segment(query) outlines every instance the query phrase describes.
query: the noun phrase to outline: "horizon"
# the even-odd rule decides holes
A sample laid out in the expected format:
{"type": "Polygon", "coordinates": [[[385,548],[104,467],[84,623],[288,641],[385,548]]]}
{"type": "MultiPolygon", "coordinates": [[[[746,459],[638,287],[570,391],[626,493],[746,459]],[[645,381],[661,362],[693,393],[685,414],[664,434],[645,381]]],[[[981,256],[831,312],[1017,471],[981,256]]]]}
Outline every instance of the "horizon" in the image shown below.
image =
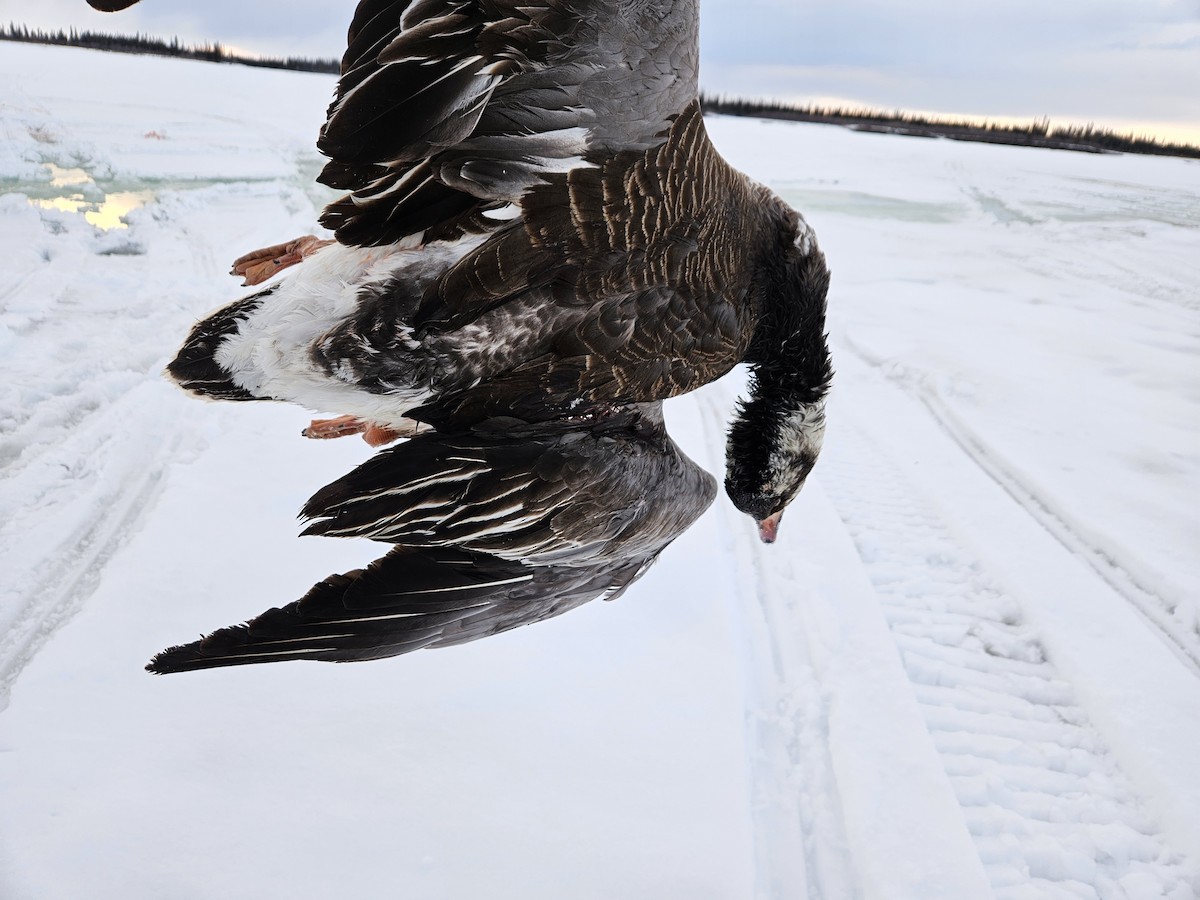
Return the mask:
{"type": "MultiPolygon", "coordinates": [[[[887,0],[807,0],[802,4],[780,0],[704,0],[701,27],[701,87],[706,93],[807,104],[830,104],[1004,123],[1024,123],[1045,119],[1061,125],[1084,125],[1171,142],[1200,143],[1200,98],[1190,86],[1200,82],[1200,19],[1191,0],[1163,0],[1149,10],[1137,0],[1099,0],[1048,7],[1033,0],[986,3],[964,10],[944,0],[928,0],[917,8],[887,0]]],[[[220,0],[181,13],[174,5],[149,0],[118,14],[97,13],[82,0],[46,0],[16,15],[17,0],[0,0],[0,19],[33,28],[85,30],[115,34],[143,33],[193,44],[217,43],[243,54],[272,57],[296,56],[339,59],[355,0],[265,0],[251,8],[220,0]]]]}
{"type": "MultiPolygon", "coordinates": [[[[714,91],[701,84],[699,93],[710,97],[742,101],[776,103],[794,107],[831,109],[877,117],[922,117],[944,124],[962,124],[978,127],[1023,128],[1043,121],[1052,128],[1092,128],[1126,138],[1146,139],[1162,144],[1200,148],[1200,128],[1182,127],[1133,121],[1123,122],[1099,122],[1044,115],[1012,116],[928,109],[873,106],[853,98],[804,95],[791,97],[768,94],[746,95],[714,91]]],[[[121,38],[139,38],[167,43],[177,42],[180,49],[193,51],[218,46],[229,58],[220,60],[192,60],[234,64],[247,60],[282,61],[290,58],[319,63],[338,63],[339,57],[315,57],[291,54],[284,56],[260,52],[220,40],[192,42],[175,35],[123,32],[108,29],[72,28],[45,29],[28,26],[23,23],[9,22],[7,28],[28,28],[31,34],[53,35],[59,32],[69,34],[72,29],[80,34],[90,34],[121,38]]],[[[109,53],[109,48],[76,47],[74,49],[89,49],[109,53]]]]}

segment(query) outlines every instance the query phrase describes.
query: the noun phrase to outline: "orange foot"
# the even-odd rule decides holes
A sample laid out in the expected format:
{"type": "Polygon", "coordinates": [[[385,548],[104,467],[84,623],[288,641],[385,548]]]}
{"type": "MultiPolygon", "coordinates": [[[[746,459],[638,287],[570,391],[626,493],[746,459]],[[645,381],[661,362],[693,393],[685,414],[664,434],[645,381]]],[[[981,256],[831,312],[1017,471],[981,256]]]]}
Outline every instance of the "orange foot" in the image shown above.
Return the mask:
{"type": "Polygon", "coordinates": [[[381,446],[392,442],[402,437],[410,437],[424,429],[416,422],[412,429],[400,430],[373,424],[353,416],[348,415],[326,420],[313,420],[308,427],[302,430],[302,436],[314,439],[330,439],[355,434],[362,434],[364,440],[373,447],[381,446]]]}
{"type": "Polygon", "coordinates": [[[230,274],[244,278],[243,286],[253,286],[265,281],[284,269],[296,264],[334,241],[320,239],[312,235],[306,235],[292,241],[257,250],[242,256],[235,261],[230,274]]]}

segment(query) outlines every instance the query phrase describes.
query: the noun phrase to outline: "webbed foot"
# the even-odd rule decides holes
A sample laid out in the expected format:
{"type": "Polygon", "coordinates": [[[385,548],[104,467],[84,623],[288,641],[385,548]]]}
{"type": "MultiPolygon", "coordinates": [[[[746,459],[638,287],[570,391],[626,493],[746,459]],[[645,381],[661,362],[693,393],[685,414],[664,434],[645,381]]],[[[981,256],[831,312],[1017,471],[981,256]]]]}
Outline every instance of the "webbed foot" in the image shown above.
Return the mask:
{"type": "Polygon", "coordinates": [[[413,422],[410,427],[398,428],[374,424],[353,416],[348,415],[326,420],[315,419],[301,432],[302,436],[313,439],[332,439],[360,433],[364,440],[373,447],[382,446],[399,439],[412,437],[431,429],[421,423],[413,422]]]}
{"type": "Polygon", "coordinates": [[[334,241],[320,239],[313,235],[307,235],[291,241],[256,250],[239,257],[234,263],[230,274],[244,278],[243,286],[252,286],[262,283],[281,271],[300,262],[334,241]]]}

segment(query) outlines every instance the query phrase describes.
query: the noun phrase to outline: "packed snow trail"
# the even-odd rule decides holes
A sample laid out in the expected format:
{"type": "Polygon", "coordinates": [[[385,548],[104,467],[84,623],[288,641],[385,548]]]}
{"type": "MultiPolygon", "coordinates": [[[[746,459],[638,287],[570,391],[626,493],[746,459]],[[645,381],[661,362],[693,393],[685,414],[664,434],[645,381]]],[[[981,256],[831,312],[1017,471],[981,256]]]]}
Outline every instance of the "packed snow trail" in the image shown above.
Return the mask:
{"type": "MultiPolygon", "coordinates": [[[[0,591],[0,708],[17,676],[39,647],[84,604],[105,566],[148,511],[167,466],[195,442],[189,407],[159,375],[174,345],[198,315],[230,293],[226,260],[268,235],[310,229],[316,192],[309,189],[316,151],[301,137],[271,129],[247,97],[239,118],[171,101],[159,91],[127,91],[113,116],[105,112],[111,101],[96,103],[59,84],[36,84],[18,59],[43,60],[37,48],[8,47],[19,71],[5,71],[0,160],[0,236],[7,253],[0,279],[0,342],[9,376],[0,387],[0,564],[7,575],[0,591]],[[124,224],[106,207],[113,196],[127,198],[124,224]]],[[[303,100],[297,108],[272,103],[281,120],[313,114],[303,100]]],[[[132,73],[140,69],[137,60],[84,53],[132,73]]]]}
{"type": "Polygon", "coordinates": [[[870,364],[884,368],[888,378],[924,404],[926,410],[965,452],[1074,555],[1087,564],[1115,590],[1140,611],[1175,653],[1200,675],[1200,622],[1194,616],[1194,604],[1162,596],[1139,581],[1123,566],[1120,552],[1098,546],[1085,523],[1074,522],[1070,510],[1058,507],[1049,499],[1040,495],[1037,484],[1023,477],[1018,469],[993,450],[955,411],[934,380],[885,360],[879,360],[847,338],[846,349],[870,364]]]}
{"type": "MultiPolygon", "coordinates": [[[[82,605],[103,567],[148,509],[165,470],[189,444],[189,408],[160,375],[175,336],[186,331],[196,314],[229,289],[228,278],[213,261],[229,252],[224,242],[240,235],[223,224],[224,217],[279,204],[279,188],[264,192],[222,186],[166,195],[131,218],[148,222],[131,233],[146,234],[145,243],[122,232],[98,233],[76,213],[32,207],[20,194],[0,197],[0,238],[13,251],[0,280],[2,334],[10,376],[3,387],[0,505],[0,563],[7,574],[0,606],[0,706],[19,671],[48,636],[82,605]],[[150,270],[139,260],[161,255],[178,261],[168,272],[150,270]]],[[[287,214],[278,216],[280,227],[294,227],[287,214]]]]}
{"type": "MultiPolygon", "coordinates": [[[[1136,896],[1150,883],[1168,897],[1191,897],[1194,875],[1179,852],[1200,839],[1193,814],[1200,796],[1163,791],[1163,782],[1185,783],[1195,759],[1189,752],[1164,760],[1154,748],[1136,748],[1126,758],[1133,774],[1159,767],[1159,778],[1137,785],[1046,647],[1079,636],[1034,628],[1024,608],[1058,604],[1064,580],[1089,580],[1079,558],[1059,552],[1061,573],[1037,563],[1031,545],[1057,550],[1034,518],[1025,523],[1028,533],[998,528],[979,492],[964,489],[968,480],[954,472],[957,496],[929,489],[930,462],[938,461],[937,478],[952,477],[948,463],[928,451],[938,440],[935,420],[924,418],[886,383],[842,354],[843,390],[859,398],[881,394],[868,408],[891,415],[847,416],[838,430],[823,479],[852,533],[884,608],[919,702],[998,897],[1075,898],[1084,884],[1101,896],[1136,896]],[[1034,576],[1009,589],[1005,570],[994,571],[994,559],[1021,556],[1034,576]],[[891,449],[918,428],[927,431],[920,461],[891,449]],[[982,556],[972,551],[972,538],[991,545],[982,556]],[[1156,822],[1174,823],[1174,834],[1164,836],[1156,822]],[[1144,797],[1157,798],[1166,805],[1152,810],[1144,797]],[[913,468],[923,472],[924,485],[910,477],[913,468]],[[911,560],[922,559],[926,565],[914,570],[911,560]]],[[[1178,730],[1177,747],[1199,739],[1200,708],[1187,689],[1192,675],[1165,653],[1160,666],[1142,674],[1130,708],[1121,708],[1121,693],[1091,697],[1104,721],[1119,722],[1118,745],[1137,716],[1136,696],[1165,690],[1177,705],[1171,722],[1146,723],[1178,730]]],[[[1093,577],[1088,628],[1098,632],[1091,640],[1119,648],[1148,630],[1135,616],[1105,618],[1103,603],[1120,608],[1121,598],[1093,577]]],[[[1082,656],[1083,665],[1119,669],[1118,679],[1138,678],[1114,659],[1082,656]]],[[[991,503],[1016,505],[1003,491],[992,491],[991,503]]],[[[945,453],[954,454],[952,442],[943,439],[945,453]]]]}
{"type": "MultiPolygon", "coordinates": [[[[362,442],[301,442],[306,412],[278,405],[199,404],[163,382],[159,371],[193,320],[238,293],[223,267],[239,253],[312,230],[321,200],[311,143],[333,83],[326,77],[14,44],[0,58],[0,350],[0,689],[13,689],[0,729],[0,897],[63,897],[403,895],[407,897],[969,900],[976,898],[1193,898],[1199,896],[1200,567],[1195,556],[1200,459],[1195,444],[1200,167],[1188,161],[1072,154],[856,134],[833,128],[713,118],[708,126],[731,161],[786,193],[814,224],[834,271],[830,316],[837,372],[826,453],[770,548],[722,498],[623,599],[465,647],[352,666],[285,664],[153,680],[140,667],[159,648],[300,596],[315,580],[378,556],[378,545],[295,537],[295,512],[308,495],[368,455],[362,442]]],[[[667,406],[671,433],[698,462],[719,474],[739,375],[667,406]]]]}

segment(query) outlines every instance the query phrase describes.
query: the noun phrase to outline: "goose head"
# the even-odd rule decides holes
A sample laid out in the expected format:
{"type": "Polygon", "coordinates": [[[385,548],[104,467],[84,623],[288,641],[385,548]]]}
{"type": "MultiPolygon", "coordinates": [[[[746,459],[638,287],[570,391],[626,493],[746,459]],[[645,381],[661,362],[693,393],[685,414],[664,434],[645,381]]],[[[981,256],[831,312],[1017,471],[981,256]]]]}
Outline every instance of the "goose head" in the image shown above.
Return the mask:
{"type": "Polygon", "coordinates": [[[820,453],[824,437],[826,395],[833,376],[824,326],[829,273],[812,231],[802,217],[774,197],[775,231],[757,268],[753,286],[759,310],[759,322],[745,360],[751,366],[750,399],[741,402],[728,435],[726,491],[735,506],[755,520],[762,541],[774,543],[784,511],[801,490],[820,453]]]}
{"type": "Polygon", "coordinates": [[[780,521],[786,508],[799,493],[816,462],[822,446],[825,425],[824,400],[790,405],[773,403],[771,399],[759,396],[742,403],[728,436],[727,457],[726,492],[736,507],[754,519],[762,542],[773,543],[776,539],[780,521]]]}

